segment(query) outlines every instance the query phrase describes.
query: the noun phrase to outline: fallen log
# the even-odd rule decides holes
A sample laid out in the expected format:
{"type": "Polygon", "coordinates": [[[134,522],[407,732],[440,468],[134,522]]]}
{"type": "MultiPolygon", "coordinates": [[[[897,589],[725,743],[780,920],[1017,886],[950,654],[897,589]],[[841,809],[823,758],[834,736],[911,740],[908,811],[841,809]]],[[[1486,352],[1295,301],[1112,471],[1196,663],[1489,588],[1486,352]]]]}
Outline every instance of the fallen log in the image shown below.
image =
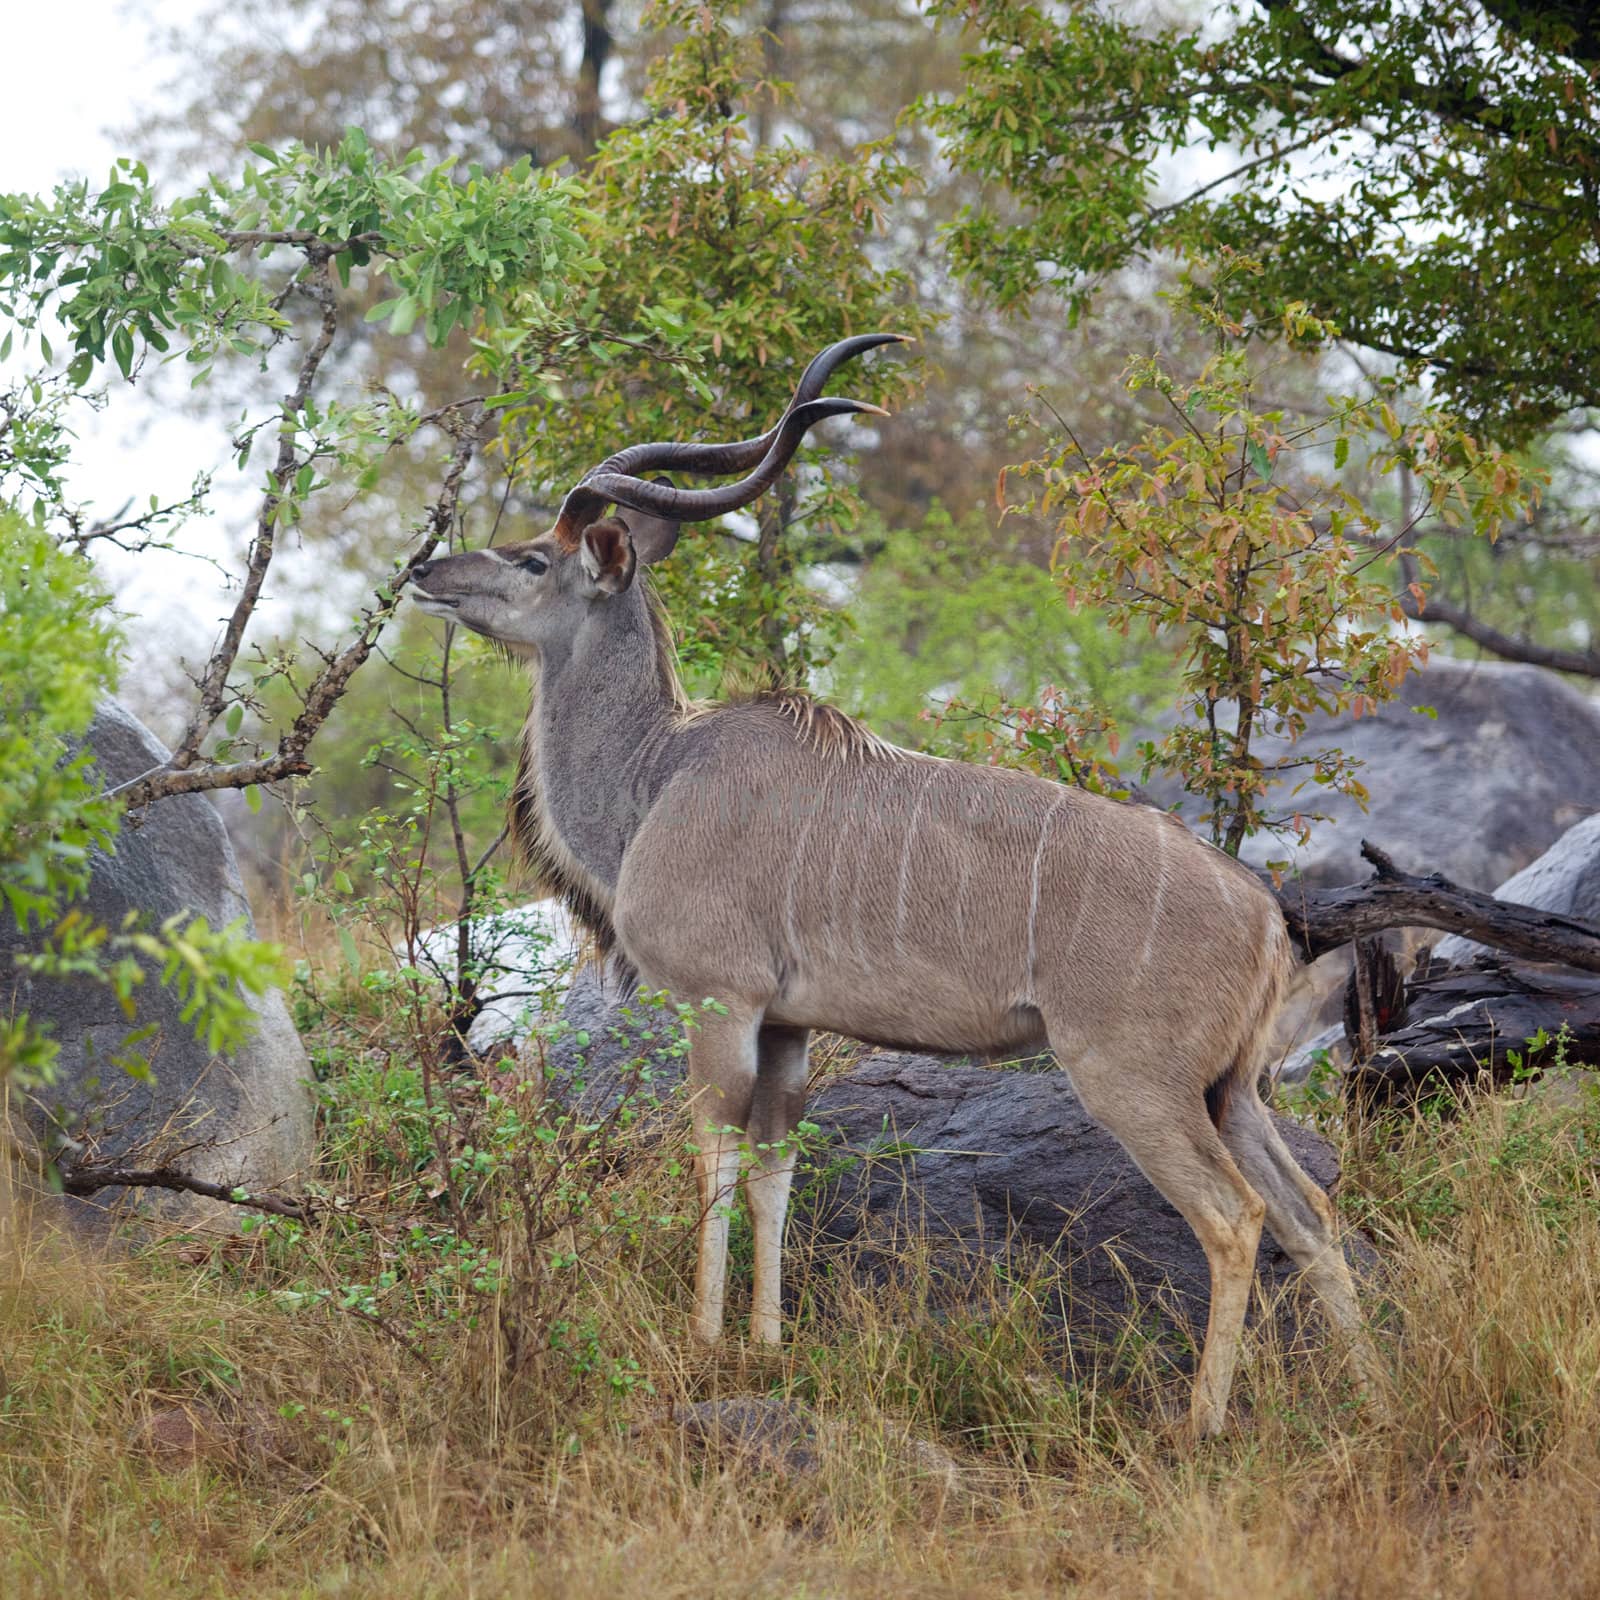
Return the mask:
{"type": "Polygon", "coordinates": [[[1463,887],[1436,873],[1418,877],[1401,871],[1381,849],[1363,840],[1360,854],[1375,867],[1375,877],[1365,883],[1318,891],[1291,884],[1275,891],[1301,960],[1306,962],[1355,939],[1393,928],[1422,926],[1462,935],[1531,961],[1556,963],[1600,974],[1600,928],[1576,918],[1500,900],[1490,895],[1463,887]]]}

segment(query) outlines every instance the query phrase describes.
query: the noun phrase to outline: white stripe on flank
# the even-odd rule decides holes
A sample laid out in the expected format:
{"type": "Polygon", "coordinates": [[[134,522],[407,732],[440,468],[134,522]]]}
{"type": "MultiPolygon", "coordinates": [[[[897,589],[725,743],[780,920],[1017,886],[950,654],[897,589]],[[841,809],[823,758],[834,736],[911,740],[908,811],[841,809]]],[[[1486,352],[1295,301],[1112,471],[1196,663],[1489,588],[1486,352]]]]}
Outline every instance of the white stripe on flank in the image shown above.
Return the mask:
{"type": "Polygon", "coordinates": [[[1168,823],[1159,820],[1156,825],[1156,856],[1157,878],[1156,889],[1151,901],[1148,928],[1135,975],[1143,970],[1150,960],[1168,878],[1166,860],[1168,823]]]}
{"type": "Polygon", "coordinates": [[[1225,859],[1221,851],[1212,846],[1212,855],[1207,858],[1213,877],[1217,884],[1220,896],[1231,914],[1235,907],[1231,870],[1222,863],[1225,859]]]}
{"type": "Polygon", "coordinates": [[[905,900],[910,861],[911,848],[914,842],[918,817],[936,769],[930,768],[921,785],[908,822],[902,848],[897,889],[896,912],[894,939],[896,953],[903,957],[905,953],[901,943],[905,914],[905,900]]]}
{"type": "Polygon", "coordinates": [[[818,814],[822,808],[824,788],[820,785],[814,794],[812,807],[796,845],[785,894],[784,923],[789,946],[789,955],[798,965],[800,950],[795,925],[795,911],[796,893],[807,844],[818,814]]]}
{"type": "Polygon", "coordinates": [[[1037,949],[1036,935],[1042,861],[1049,825],[1057,809],[1062,803],[1066,794],[1065,789],[1053,802],[1041,823],[1039,838],[1032,864],[1027,949],[1027,983],[1025,1003],[1036,1004],[1036,986],[1035,982],[1037,949]]]}

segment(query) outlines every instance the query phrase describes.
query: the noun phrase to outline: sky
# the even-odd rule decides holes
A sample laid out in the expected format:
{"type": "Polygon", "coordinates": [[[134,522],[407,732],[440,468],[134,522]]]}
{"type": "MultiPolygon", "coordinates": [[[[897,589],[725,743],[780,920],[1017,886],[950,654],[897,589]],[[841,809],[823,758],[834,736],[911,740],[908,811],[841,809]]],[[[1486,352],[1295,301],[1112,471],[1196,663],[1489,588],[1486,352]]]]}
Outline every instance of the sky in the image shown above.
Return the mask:
{"type": "MultiPolygon", "coordinates": [[[[201,10],[201,0],[56,0],[26,6],[13,0],[4,23],[10,61],[50,65],[49,70],[12,70],[0,98],[0,192],[48,192],[58,181],[83,177],[102,185],[117,154],[136,154],[115,136],[154,107],[175,63],[162,52],[157,35],[182,24],[201,10]]],[[[99,513],[113,512],[130,499],[142,505],[153,491],[169,501],[184,496],[197,468],[223,465],[227,440],[219,428],[174,408],[170,396],[184,392],[179,382],[133,388],[114,380],[106,410],[97,417],[80,417],[71,481],[74,496],[99,513]]],[[[159,658],[171,664],[174,650],[202,659],[229,602],[214,569],[194,560],[164,556],[119,557],[112,551],[100,563],[128,630],[131,679],[159,658]]],[[[217,514],[192,530],[190,543],[220,552],[237,547],[247,508],[244,496],[221,481],[217,514]]],[[[133,694],[145,711],[159,697],[133,694]]],[[[9,372],[22,365],[14,354],[9,372]]]]}

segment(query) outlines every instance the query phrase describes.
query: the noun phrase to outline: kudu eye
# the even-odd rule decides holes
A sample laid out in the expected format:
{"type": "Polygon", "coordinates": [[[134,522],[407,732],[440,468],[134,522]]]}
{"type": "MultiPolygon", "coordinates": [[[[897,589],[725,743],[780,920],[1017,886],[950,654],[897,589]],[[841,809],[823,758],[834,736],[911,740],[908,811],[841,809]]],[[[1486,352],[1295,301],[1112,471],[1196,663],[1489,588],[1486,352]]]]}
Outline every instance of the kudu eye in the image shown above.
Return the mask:
{"type": "Polygon", "coordinates": [[[535,576],[544,574],[548,569],[550,564],[548,558],[542,554],[534,553],[523,558],[516,563],[519,568],[535,576]]]}

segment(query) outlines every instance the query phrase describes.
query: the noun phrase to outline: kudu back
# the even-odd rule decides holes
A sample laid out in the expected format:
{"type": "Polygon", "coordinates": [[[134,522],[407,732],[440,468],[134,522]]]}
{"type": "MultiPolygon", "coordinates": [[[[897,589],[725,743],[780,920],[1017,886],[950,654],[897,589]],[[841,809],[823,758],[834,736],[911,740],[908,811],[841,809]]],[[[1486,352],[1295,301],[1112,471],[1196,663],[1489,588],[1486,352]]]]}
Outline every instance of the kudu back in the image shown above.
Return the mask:
{"type": "Polygon", "coordinates": [[[514,832],[537,873],[642,981],[698,1007],[689,1060],[701,1209],[693,1333],[709,1341],[722,1333],[729,1204],[742,1180],[755,1241],[752,1341],[780,1338],[780,1253],[813,1028],[900,1047],[997,1053],[1052,1049],[1083,1101],[1194,1228],[1212,1269],[1209,1323],[1190,1413],[1198,1434],[1222,1427],[1263,1220],[1307,1276],[1366,1379],[1374,1366],[1327,1197],[1290,1156],[1256,1092],[1260,1055],[1293,960],[1280,910],[1254,875],[1162,813],[1011,771],[964,765],[891,747],[842,714],[795,692],[711,706],[689,705],[676,677],[669,633],[638,570],[670,554],[682,526],[746,506],[780,476],[808,428],[824,418],[875,408],[818,396],[838,364],[896,336],[868,334],[829,347],[809,366],[781,422],[760,437],[726,445],[640,444],[611,457],[571,491],[551,532],[521,544],[445,557],[415,571],[422,608],[488,636],[532,665],[535,684],[513,810],[514,832]],[[740,480],[690,491],[642,474],[660,468],[740,480]]]}

